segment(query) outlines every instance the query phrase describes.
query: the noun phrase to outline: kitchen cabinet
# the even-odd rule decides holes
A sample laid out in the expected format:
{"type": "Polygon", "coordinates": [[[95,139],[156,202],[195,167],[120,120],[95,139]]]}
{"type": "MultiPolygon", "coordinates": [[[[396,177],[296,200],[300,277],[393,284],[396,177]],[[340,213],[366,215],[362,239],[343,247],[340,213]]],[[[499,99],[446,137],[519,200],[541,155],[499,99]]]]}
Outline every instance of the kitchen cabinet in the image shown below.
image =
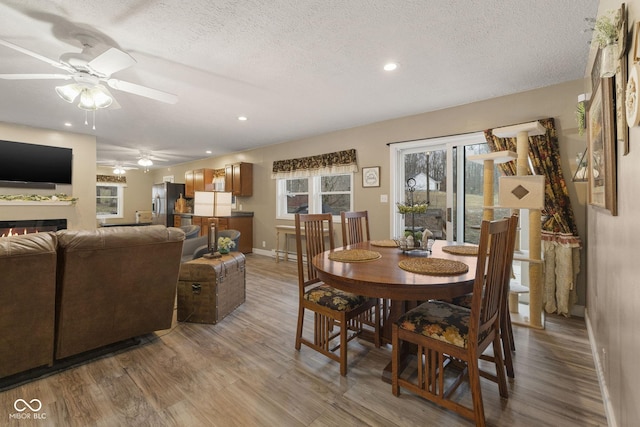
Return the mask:
{"type": "Polygon", "coordinates": [[[203,169],[190,170],[185,172],[185,193],[184,197],[189,198],[193,198],[195,195],[195,191],[213,191],[214,169],[203,168],[203,169]]]}
{"type": "Polygon", "coordinates": [[[235,196],[252,196],[253,180],[253,167],[252,163],[241,162],[241,163],[230,164],[225,166],[225,191],[230,192],[235,196]]]}
{"type": "Polygon", "coordinates": [[[240,237],[238,250],[243,253],[251,253],[253,246],[253,216],[232,216],[230,217],[226,217],[218,218],[218,224],[220,230],[232,229],[237,230],[241,233],[240,237]]]}
{"type": "Polygon", "coordinates": [[[193,170],[190,170],[185,172],[185,192],[184,197],[189,198],[193,198],[194,196],[194,187],[193,170]]]}
{"type": "MultiPolygon", "coordinates": [[[[234,229],[240,231],[239,251],[243,253],[251,253],[253,246],[253,213],[246,213],[246,212],[239,215],[233,215],[229,217],[219,217],[215,218],[218,224],[218,230],[234,229]]],[[[200,236],[206,236],[208,232],[207,226],[212,218],[197,216],[192,216],[192,224],[198,225],[201,227],[200,232],[200,236]]]]}

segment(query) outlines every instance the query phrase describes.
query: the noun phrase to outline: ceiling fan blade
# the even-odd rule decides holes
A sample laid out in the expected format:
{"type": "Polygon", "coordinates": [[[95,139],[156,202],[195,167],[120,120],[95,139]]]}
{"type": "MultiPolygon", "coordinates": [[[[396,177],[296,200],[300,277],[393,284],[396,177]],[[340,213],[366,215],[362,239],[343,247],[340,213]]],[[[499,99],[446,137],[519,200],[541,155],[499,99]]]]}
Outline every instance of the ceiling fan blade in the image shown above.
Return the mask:
{"type": "Polygon", "coordinates": [[[0,44],[35,58],[39,60],[47,63],[53,66],[70,72],[76,71],[64,64],[41,55],[37,53],[2,39],[0,39],[0,44]]]}
{"type": "Polygon", "coordinates": [[[116,79],[108,79],[107,83],[111,88],[134,94],[171,104],[177,103],[178,99],[176,95],[165,92],[147,87],[132,83],[116,79]]]}
{"type": "Polygon", "coordinates": [[[49,79],[68,80],[72,79],[73,75],[63,74],[0,74],[0,79],[13,80],[45,80],[49,79]]]}
{"type": "Polygon", "coordinates": [[[115,48],[109,48],[109,49],[92,60],[86,65],[92,70],[105,76],[109,76],[114,73],[127,68],[135,64],[136,60],[127,53],[115,48]]]}

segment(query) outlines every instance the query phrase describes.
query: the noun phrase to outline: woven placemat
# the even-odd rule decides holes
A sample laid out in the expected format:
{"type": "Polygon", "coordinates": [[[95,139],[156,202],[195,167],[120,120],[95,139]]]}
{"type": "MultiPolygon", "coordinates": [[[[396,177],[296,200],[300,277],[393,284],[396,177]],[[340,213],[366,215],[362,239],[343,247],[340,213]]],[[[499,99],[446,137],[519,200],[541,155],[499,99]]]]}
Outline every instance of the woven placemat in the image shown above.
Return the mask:
{"type": "Polygon", "coordinates": [[[398,243],[394,240],[388,239],[384,240],[374,240],[369,243],[373,246],[382,247],[398,247],[398,243]]]}
{"type": "Polygon", "coordinates": [[[415,273],[433,275],[458,275],[468,272],[468,266],[462,262],[438,258],[410,258],[399,261],[399,267],[407,271],[415,273]]]}
{"type": "Polygon", "coordinates": [[[337,251],[330,253],[328,257],[330,260],[342,262],[362,262],[375,260],[381,258],[381,254],[378,252],[361,249],[347,249],[345,250],[337,251]]]}
{"type": "Polygon", "coordinates": [[[442,247],[443,252],[445,252],[456,255],[471,256],[478,256],[478,246],[468,246],[454,245],[452,246],[446,246],[442,247]]]}

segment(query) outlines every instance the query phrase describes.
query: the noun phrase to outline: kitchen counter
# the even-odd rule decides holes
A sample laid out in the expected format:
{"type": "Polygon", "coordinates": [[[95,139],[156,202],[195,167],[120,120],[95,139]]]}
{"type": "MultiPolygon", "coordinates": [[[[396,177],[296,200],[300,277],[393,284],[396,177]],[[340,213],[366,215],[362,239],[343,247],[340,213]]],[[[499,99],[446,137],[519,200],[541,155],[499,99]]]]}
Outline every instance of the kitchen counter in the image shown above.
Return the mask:
{"type": "MultiPolygon", "coordinates": [[[[239,244],[239,250],[244,253],[251,253],[253,246],[253,219],[254,213],[249,211],[232,211],[230,216],[217,216],[219,230],[235,229],[241,232],[239,244]]],[[[206,235],[207,231],[208,218],[195,215],[192,213],[174,213],[174,222],[175,226],[188,225],[185,223],[201,226],[200,235],[206,235]]]]}
{"type": "MultiPolygon", "coordinates": [[[[253,217],[255,213],[248,211],[232,211],[230,216],[228,217],[253,217]]],[[[191,218],[195,216],[193,213],[176,213],[173,215],[181,216],[179,217],[191,218]]]]}

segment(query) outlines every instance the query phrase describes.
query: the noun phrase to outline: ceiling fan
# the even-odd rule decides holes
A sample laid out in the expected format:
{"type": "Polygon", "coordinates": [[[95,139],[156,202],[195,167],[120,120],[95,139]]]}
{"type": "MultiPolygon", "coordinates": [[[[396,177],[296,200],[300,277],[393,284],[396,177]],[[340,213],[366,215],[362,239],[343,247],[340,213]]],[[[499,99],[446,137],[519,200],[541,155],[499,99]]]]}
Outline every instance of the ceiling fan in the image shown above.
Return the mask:
{"type": "Polygon", "coordinates": [[[97,53],[94,47],[94,42],[90,36],[78,36],[84,48],[81,52],[65,53],[56,61],[5,40],[0,39],[0,44],[7,47],[35,58],[67,72],[58,74],[0,74],[0,79],[13,80],[74,80],[71,84],[56,87],[56,91],[61,98],[71,103],[80,95],[78,107],[87,111],[93,111],[115,105],[113,97],[103,83],[113,89],[145,97],[174,105],[178,99],[176,95],[141,85],[113,78],[112,74],[130,67],[136,63],[135,59],[127,53],[112,47],[101,53],[97,53]]]}
{"type": "Polygon", "coordinates": [[[107,167],[112,169],[114,174],[118,175],[122,175],[126,173],[126,171],[131,170],[136,170],[140,168],[124,164],[127,162],[113,161],[99,161],[96,163],[100,166],[107,167]]]}

